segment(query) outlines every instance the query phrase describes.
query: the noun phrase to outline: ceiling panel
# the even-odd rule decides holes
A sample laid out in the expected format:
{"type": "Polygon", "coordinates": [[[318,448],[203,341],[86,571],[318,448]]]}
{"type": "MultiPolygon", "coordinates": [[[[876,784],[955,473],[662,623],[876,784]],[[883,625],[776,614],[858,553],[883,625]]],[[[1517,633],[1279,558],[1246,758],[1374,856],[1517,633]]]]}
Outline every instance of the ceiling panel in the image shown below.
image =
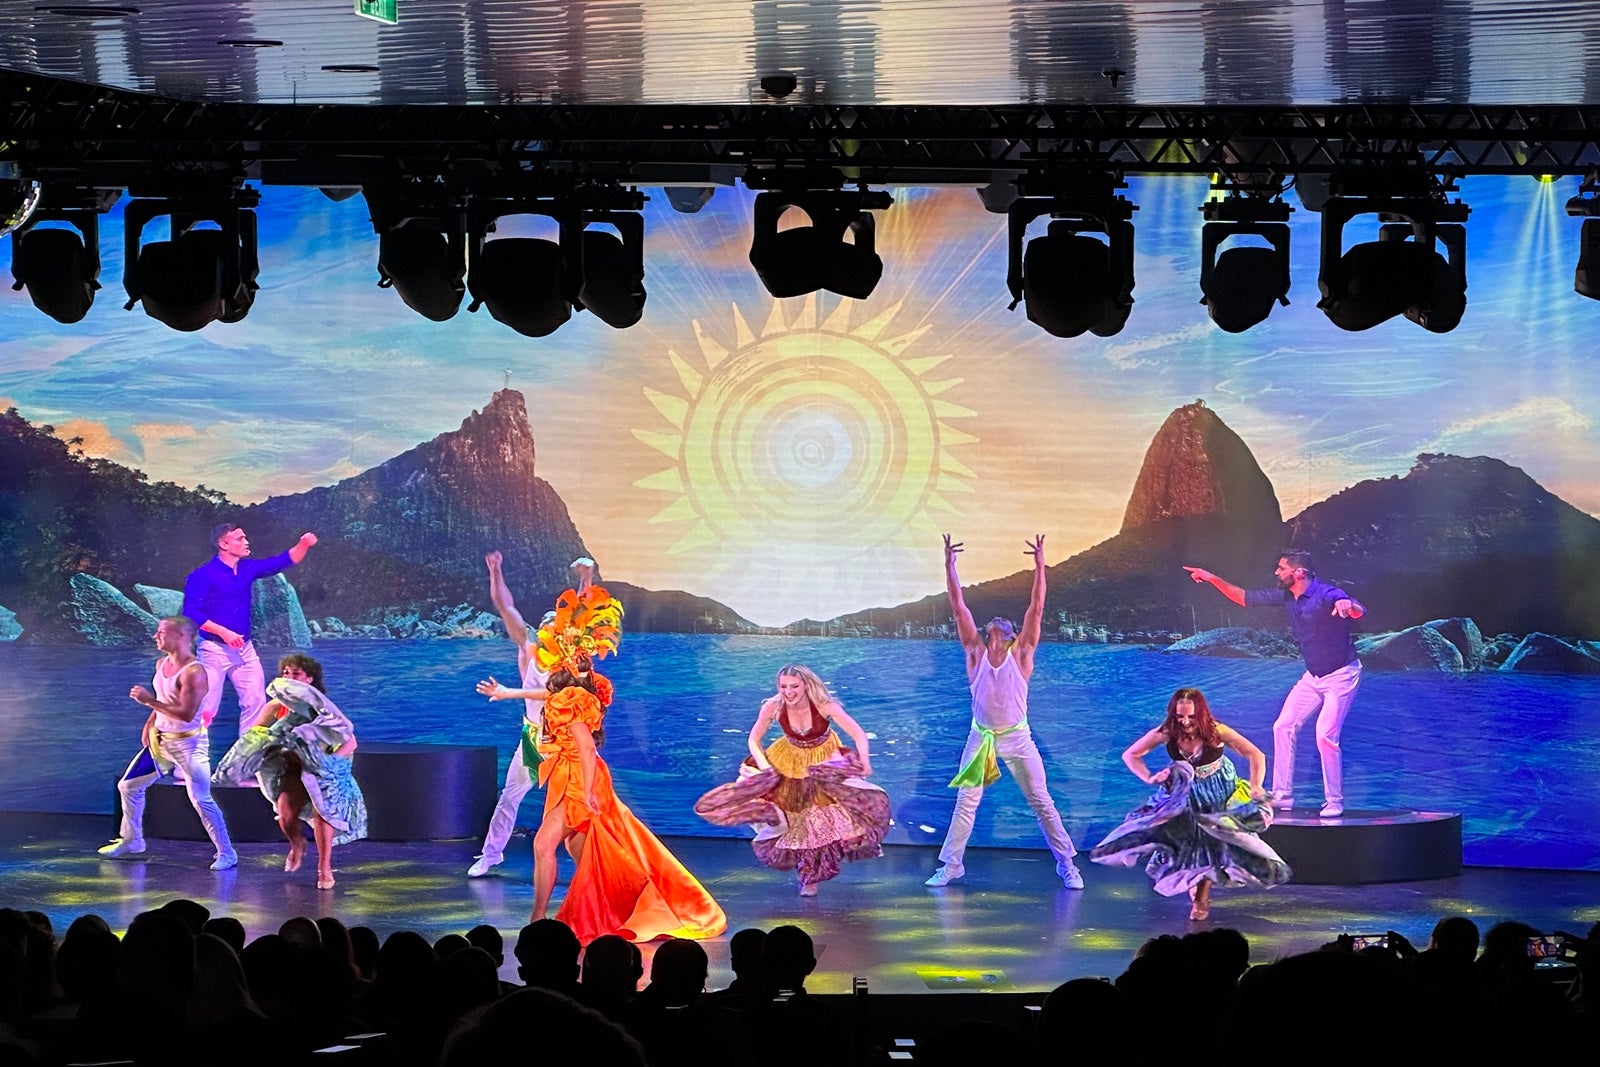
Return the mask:
{"type": "Polygon", "coordinates": [[[268,103],[471,104],[560,101],[593,105],[765,102],[761,76],[782,71],[796,75],[795,102],[867,105],[1045,102],[1169,104],[1333,103],[1363,101],[1506,104],[1600,104],[1600,3],[1595,0],[1093,0],[1048,3],[1031,0],[579,0],[398,0],[400,24],[390,27],[355,16],[350,0],[144,0],[64,6],[0,1],[0,67],[190,99],[268,103]]]}

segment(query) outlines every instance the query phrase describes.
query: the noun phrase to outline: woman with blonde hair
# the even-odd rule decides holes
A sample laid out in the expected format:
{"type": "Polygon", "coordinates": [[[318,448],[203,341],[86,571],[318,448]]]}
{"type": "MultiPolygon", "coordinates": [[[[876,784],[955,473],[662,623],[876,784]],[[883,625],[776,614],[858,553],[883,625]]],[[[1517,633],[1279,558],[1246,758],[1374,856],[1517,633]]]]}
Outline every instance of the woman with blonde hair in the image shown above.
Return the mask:
{"type": "Polygon", "coordinates": [[[776,869],[797,871],[801,896],[814,896],[820,883],[838,875],[843,861],[878,857],[891,819],[887,793],[863,779],[872,773],[867,736],[814,671],[800,664],[789,664],[777,673],[777,693],[763,702],[748,739],[750,757],[742,764],[739,779],[711,790],[697,801],[695,811],[716,826],[755,824],[754,852],[762,864],[776,869]],[[782,730],[782,735],[763,749],[764,738],[774,724],[782,730]],[[841,747],[834,725],[855,743],[855,750],[841,747]]]}

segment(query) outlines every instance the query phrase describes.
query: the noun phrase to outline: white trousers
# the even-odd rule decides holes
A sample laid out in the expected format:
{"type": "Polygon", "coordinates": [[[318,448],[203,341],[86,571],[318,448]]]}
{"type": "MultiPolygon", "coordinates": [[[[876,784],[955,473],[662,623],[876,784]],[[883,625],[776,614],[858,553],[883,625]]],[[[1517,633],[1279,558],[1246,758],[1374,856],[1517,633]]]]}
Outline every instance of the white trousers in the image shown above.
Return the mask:
{"type": "Polygon", "coordinates": [[[1274,744],[1272,790],[1279,802],[1292,798],[1297,735],[1307,719],[1316,714],[1316,739],[1321,758],[1325,803],[1342,804],[1342,756],[1340,738],[1343,724],[1360,684],[1363,671],[1358,660],[1320,678],[1306,671],[1288,694],[1273,727],[1274,744]]]}
{"type": "Polygon", "coordinates": [[[516,819],[522,801],[535,784],[532,772],[524,765],[520,743],[508,766],[504,785],[493,813],[482,849],[483,856],[495,864],[503,860],[505,847],[515,827],[516,819]]]}
{"type": "MultiPolygon", "coordinates": [[[[192,736],[175,738],[158,734],[151,755],[182,770],[187,794],[219,856],[235,855],[220,807],[211,793],[207,732],[203,729],[192,736]]],[[[143,843],[143,822],[147,788],[162,775],[162,768],[146,759],[142,751],[131,763],[118,785],[122,811],[120,834],[123,840],[132,843],[143,843]]]]}
{"type": "Polygon", "coordinates": [[[223,694],[224,678],[231,680],[239,701],[241,734],[253,724],[266,703],[265,682],[263,669],[252,642],[248,642],[240,649],[234,649],[218,641],[201,639],[197,643],[197,657],[207,676],[207,692],[201,703],[197,718],[204,726],[209,726],[217,714],[223,694]]]}
{"type": "MultiPolygon", "coordinates": [[[[1010,771],[1037,818],[1041,829],[1057,862],[1057,875],[1065,876],[1073,866],[1072,859],[1076,851],[1047,788],[1044,764],[1028,726],[996,737],[996,755],[1010,771]]],[[[985,789],[981,786],[959,788],[950,826],[939,856],[952,878],[964,875],[964,854],[974,826],[975,817],[985,789]]],[[[972,759],[982,742],[982,735],[974,728],[970,733],[958,766],[963,767],[972,759]]]]}

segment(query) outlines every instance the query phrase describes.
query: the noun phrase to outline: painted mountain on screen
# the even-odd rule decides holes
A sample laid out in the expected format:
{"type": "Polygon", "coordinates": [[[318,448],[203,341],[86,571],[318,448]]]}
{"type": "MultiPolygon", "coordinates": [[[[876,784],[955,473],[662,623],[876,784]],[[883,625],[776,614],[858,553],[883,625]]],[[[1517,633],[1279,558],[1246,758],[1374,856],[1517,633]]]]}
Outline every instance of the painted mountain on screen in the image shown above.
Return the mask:
{"type": "MultiPolygon", "coordinates": [[[[1272,487],[1242,440],[1201,400],[1173,411],[1154,437],[1133,490],[1118,534],[1049,568],[1046,619],[1051,628],[1065,618],[1118,632],[1185,633],[1232,623],[1282,628],[1281,611],[1239,608],[1187,578],[1183,564],[1202,566],[1247,587],[1270,585],[1275,556],[1286,546],[1312,550],[1320,575],[1346,585],[1370,608],[1364,629],[1394,630],[1449,616],[1472,616],[1486,633],[1543,631],[1589,638],[1600,636],[1600,607],[1587,592],[1600,561],[1600,521],[1564,502],[1520,470],[1494,458],[1424,454],[1406,475],[1361,482],[1283,522],[1272,487]]],[[[1018,615],[1027,603],[1032,574],[1022,572],[969,587],[964,594],[975,616],[1018,615]]],[[[841,623],[893,628],[937,626],[948,621],[947,601],[941,593],[906,605],[847,616],[841,623]]]]}
{"type": "MultiPolygon", "coordinates": [[[[149,482],[140,471],[92,457],[10,410],[0,418],[0,604],[12,610],[27,639],[119,643],[135,639],[148,620],[139,604],[117,598],[137,585],[179,590],[188,571],[208,557],[207,532],[220,521],[245,525],[259,555],[277,552],[310,529],[321,542],[290,575],[304,616],[361,627],[424,618],[463,603],[487,607],[483,556],[490,549],[502,550],[514,592],[527,603],[546,604],[568,583],[567,563],[588,551],[557,491],[535,472],[535,443],[522,393],[503,389],[459,427],[342,482],[240,508],[215,491],[149,482]],[[108,589],[73,575],[99,579],[108,589]]],[[[747,630],[750,625],[721,604],[685,594],[618,585],[632,629],[712,627],[747,630]]]]}

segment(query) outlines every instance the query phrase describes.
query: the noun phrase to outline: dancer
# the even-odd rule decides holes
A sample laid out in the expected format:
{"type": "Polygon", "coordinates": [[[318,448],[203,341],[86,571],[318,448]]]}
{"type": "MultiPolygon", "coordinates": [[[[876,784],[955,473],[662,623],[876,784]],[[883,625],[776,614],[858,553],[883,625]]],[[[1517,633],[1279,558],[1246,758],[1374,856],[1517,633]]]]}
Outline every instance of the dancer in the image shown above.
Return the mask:
{"type": "Polygon", "coordinates": [[[819,884],[838,875],[843,860],[878,858],[891,819],[887,793],[863,779],[871,773],[868,738],[815,673],[805,666],[787,665],[777,673],[777,694],[763,702],[747,742],[751,756],[741,766],[739,780],[712,789],[697,801],[694,811],[717,826],[757,823],[753,848],[760,863],[777,870],[797,870],[800,896],[815,896],[819,884]],[[842,749],[831,724],[844,731],[856,745],[855,750],[842,749]],[[783,734],[763,750],[762,741],[775,722],[783,734]]]}
{"type": "Polygon", "coordinates": [[[131,700],[152,709],[141,731],[142,748],[118,782],[122,813],[119,838],[98,850],[100,855],[116,858],[142,855],[146,850],[142,824],[146,792],[151,783],[175,768],[182,770],[186,792],[216,850],[210,868],[218,872],[238,866],[238,856],[230,840],[222,811],[211,793],[208,739],[205,722],[198,715],[207,691],[207,676],[193,652],[197,628],[192,620],[181,615],[164,618],[158,623],[154,638],[156,646],[164,655],[156,663],[151,689],[135,685],[130,690],[131,700]]]}
{"type": "Polygon", "coordinates": [[[535,657],[550,674],[545,691],[506,688],[491,677],[479,683],[476,690],[492,700],[527,699],[544,701],[541,747],[548,753],[539,766],[539,781],[546,790],[544,817],[534,839],[534,898],[532,922],[545,917],[556,880],[557,847],[565,842],[578,865],[556,918],[575,930],[583,944],[608,933],[643,942],[659,937],[708,938],[725,929],[725,914],[701,885],[616,796],[609,769],[596,750],[603,741],[603,719],[613,695],[610,681],[593,669],[592,660],[615,650],[621,606],[601,586],[592,586],[582,597],[570,589],[558,599],[555,619],[539,631],[535,657]]]}
{"type": "Polygon", "coordinates": [[[291,873],[300,869],[306,845],[302,822],[310,821],[317,850],[317,889],[326,891],[335,887],[332,848],[367,837],[367,812],[363,795],[353,775],[352,755],[358,746],[353,724],[325,694],[322,664],[308,655],[292,654],[279,661],[279,674],[266,689],[271,699],[257,719],[224,756],[213,778],[215,785],[237,785],[253,779],[277,813],[277,822],[289,845],[284,870],[291,873]]]}
{"type": "Polygon", "coordinates": [[[1279,558],[1274,573],[1278,587],[1248,591],[1199,567],[1184,566],[1195,583],[1209,583],[1233,603],[1248,607],[1282,604],[1307,669],[1290,691],[1273,726],[1274,744],[1272,786],[1277,809],[1288,810],[1294,806],[1293,785],[1297,735],[1308,718],[1317,714],[1316,735],[1323,773],[1324,803],[1319,814],[1326,819],[1343,816],[1341,731],[1362,678],[1362,667],[1354,648],[1351,622],[1365,616],[1366,608],[1342,589],[1316,578],[1309,551],[1287,550],[1279,558]]]}
{"type": "Polygon", "coordinates": [[[957,572],[956,557],[964,548],[944,534],[947,596],[965,654],[972,709],[972,727],[961,757],[961,769],[949,784],[959,792],[940,858],[942,865],[924,884],[940,888],[964,876],[964,855],[984,789],[1000,779],[997,758],[1004,760],[1033,810],[1056,861],[1056,870],[1067,889],[1082,890],[1085,882],[1073,861],[1076,851],[1047,789],[1044,765],[1027,723],[1027,696],[1042,625],[1046,580],[1042,534],[1026,544],[1025,553],[1034,559],[1034,573],[1031,595],[1020,633],[1010,620],[996,616],[979,632],[964,599],[957,572]]]}
{"type": "MultiPolygon", "coordinates": [[[[521,742],[508,767],[504,785],[491,818],[481,853],[469,867],[467,873],[470,878],[482,877],[504,860],[504,849],[513,831],[521,803],[534,784],[533,774],[542,758],[538,751],[542,701],[525,700],[521,742]]],[[[519,673],[523,689],[543,691],[549,675],[537,664],[536,647],[527,625],[516,607],[503,574],[503,556],[498,550],[485,556],[489,577],[490,597],[502,620],[509,638],[517,647],[519,673]]],[[[592,583],[596,563],[588,557],[580,557],[569,566],[578,576],[577,593],[581,599],[592,583]]],[[[548,623],[555,614],[549,611],[542,622],[548,623]]]]}
{"type": "Polygon", "coordinates": [[[266,701],[263,671],[251,638],[251,587],[254,581],[277,574],[301,562],[318,538],[308,531],[288,551],[261,561],[250,559],[250,544],[242,527],[228,522],[213,528],[211,539],[217,555],[187,575],[181,613],[194,621],[200,632],[198,659],[206,673],[208,689],[200,710],[200,723],[208,728],[220,707],[224,677],[233,684],[240,706],[239,729],[241,734],[256,721],[266,701]]]}
{"type": "Polygon", "coordinates": [[[1270,825],[1273,810],[1261,789],[1267,762],[1261,750],[1236,731],[1214,720],[1206,699],[1198,689],[1180,687],[1169,700],[1164,723],[1143,735],[1121,755],[1124,763],[1143,783],[1164,786],[1089,853],[1095,862],[1128,867],[1148,856],[1146,868],[1157,892],[1170,897],[1187,891],[1192,901],[1190,919],[1203,921],[1209,914],[1212,883],[1227,887],[1250,885],[1269,887],[1289,881],[1291,869],[1258,835],[1270,825]],[[1143,757],[1163,746],[1173,763],[1152,775],[1143,757]],[[1224,748],[1230,748],[1248,761],[1248,779],[1240,779],[1224,748]]]}

